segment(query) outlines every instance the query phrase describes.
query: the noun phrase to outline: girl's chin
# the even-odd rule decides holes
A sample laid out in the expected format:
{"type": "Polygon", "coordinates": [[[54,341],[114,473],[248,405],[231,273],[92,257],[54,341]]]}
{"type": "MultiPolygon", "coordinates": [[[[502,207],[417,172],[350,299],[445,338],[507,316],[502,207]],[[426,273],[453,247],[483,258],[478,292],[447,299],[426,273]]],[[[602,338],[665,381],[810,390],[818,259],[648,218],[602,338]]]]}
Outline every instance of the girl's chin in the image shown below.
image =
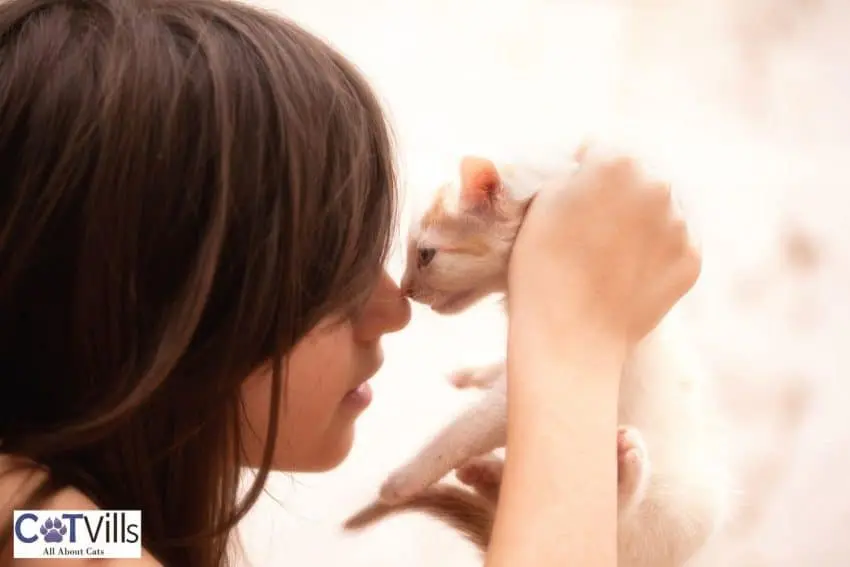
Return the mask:
{"type": "Polygon", "coordinates": [[[297,462],[284,467],[273,467],[281,472],[298,473],[321,473],[330,471],[336,468],[345,461],[352,449],[354,440],[354,431],[353,422],[349,422],[336,432],[334,439],[324,445],[324,449],[321,453],[311,455],[310,458],[301,459],[297,462]]]}

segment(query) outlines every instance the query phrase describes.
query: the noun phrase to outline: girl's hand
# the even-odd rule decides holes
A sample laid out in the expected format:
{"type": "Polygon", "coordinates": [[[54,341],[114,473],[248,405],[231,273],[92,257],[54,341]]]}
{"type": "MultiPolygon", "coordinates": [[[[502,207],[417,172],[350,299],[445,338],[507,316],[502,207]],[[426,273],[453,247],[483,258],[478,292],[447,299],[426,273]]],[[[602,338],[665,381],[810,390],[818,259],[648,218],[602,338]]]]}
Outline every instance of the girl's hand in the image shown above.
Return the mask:
{"type": "Polygon", "coordinates": [[[669,183],[648,176],[633,159],[623,155],[604,154],[593,147],[577,155],[580,167],[572,177],[540,191],[531,204],[515,244],[509,268],[510,311],[532,310],[549,321],[555,334],[563,324],[575,324],[577,315],[583,317],[582,323],[591,323],[622,337],[629,344],[640,339],[655,327],[671,308],[695,283],[701,270],[701,256],[689,237],[687,226],[674,207],[669,183]]]}

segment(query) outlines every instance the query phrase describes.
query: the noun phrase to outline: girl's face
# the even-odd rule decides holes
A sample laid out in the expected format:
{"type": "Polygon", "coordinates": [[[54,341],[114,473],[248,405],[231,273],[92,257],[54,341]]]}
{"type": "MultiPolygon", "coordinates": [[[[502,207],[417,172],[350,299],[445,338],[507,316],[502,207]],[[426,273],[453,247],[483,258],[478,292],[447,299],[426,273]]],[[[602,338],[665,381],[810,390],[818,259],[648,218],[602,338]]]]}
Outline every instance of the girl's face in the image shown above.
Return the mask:
{"type": "MultiPolygon", "coordinates": [[[[368,405],[371,399],[371,391],[367,382],[381,366],[383,357],[380,342],[382,335],[404,329],[410,318],[410,306],[398,287],[385,272],[368,302],[356,315],[341,324],[328,320],[321,323],[299,342],[288,357],[279,417],[279,430],[273,466],[276,470],[314,472],[329,470],[344,460],[353,445],[353,422],[368,405]]],[[[244,443],[250,465],[258,465],[261,459],[268,424],[271,386],[271,369],[253,374],[246,382],[242,392],[247,418],[244,443]]]]}

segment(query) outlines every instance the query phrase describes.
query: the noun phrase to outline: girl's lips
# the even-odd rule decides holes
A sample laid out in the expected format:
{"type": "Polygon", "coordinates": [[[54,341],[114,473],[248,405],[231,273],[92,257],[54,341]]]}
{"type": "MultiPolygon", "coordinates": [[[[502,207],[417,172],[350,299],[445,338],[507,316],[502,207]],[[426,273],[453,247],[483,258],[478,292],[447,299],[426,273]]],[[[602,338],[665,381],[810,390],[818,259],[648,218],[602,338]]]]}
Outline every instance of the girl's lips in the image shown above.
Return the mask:
{"type": "Polygon", "coordinates": [[[343,404],[363,410],[371,403],[373,396],[373,392],[369,380],[376,375],[383,365],[383,353],[379,345],[376,345],[375,353],[369,364],[365,373],[360,375],[362,381],[355,387],[344,395],[343,400],[343,404]]]}
{"type": "Polygon", "coordinates": [[[350,391],[344,396],[343,401],[347,404],[362,409],[364,409],[370,405],[373,397],[373,392],[370,384],[366,381],[361,384],[356,388],[350,391]]]}

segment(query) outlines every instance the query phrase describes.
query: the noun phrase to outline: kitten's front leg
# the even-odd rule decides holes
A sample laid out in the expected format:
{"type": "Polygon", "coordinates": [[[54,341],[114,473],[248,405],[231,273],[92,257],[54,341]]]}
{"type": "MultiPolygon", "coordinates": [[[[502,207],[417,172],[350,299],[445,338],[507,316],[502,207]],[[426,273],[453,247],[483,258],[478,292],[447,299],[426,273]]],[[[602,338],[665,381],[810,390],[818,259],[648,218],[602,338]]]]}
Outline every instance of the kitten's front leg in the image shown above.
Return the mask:
{"type": "Polygon", "coordinates": [[[453,372],[450,376],[450,381],[455,387],[460,389],[473,388],[487,389],[493,386],[496,381],[505,376],[506,370],[504,361],[500,362],[481,366],[462,368],[453,372]]]}
{"type": "Polygon", "coordinates": [[[628,426],[619,426],[617,440],[618,464],[618,508],[621,516],[629,513],[636,509],[643,501],[648,489],[651,473],[650,461],[643,438],[638,429],[628,426]]]}
{"type": "Polygon", "coordinates": [[[425,489],[471,458],[485,454],[505,445],[506,441],[507,406],[504,383],[497,381],[492,389],[477,403],[469,408],[441,431],[408,463],[390,475],[379,491],[382,501],[393,504],[406,500],[425,489]]]}

